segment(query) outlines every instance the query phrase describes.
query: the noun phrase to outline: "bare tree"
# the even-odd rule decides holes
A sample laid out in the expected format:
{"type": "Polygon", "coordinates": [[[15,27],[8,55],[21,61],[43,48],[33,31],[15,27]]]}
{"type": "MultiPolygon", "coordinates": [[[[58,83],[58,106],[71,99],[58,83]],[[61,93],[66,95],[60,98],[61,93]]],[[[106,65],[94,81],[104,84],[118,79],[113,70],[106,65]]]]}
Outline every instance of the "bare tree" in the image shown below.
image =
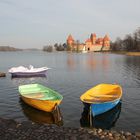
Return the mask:
{"type": "Polygon", "coordinates": [[[140,28],[138,28],[133,34],[133,35],[130,34],[126,35],[124,39],[122,40],[119,38],[117,38],[115,42],[111,42],[111,50],[114,51],[124,51],[122,50],[129,51],[140,51],[140,28]]]}

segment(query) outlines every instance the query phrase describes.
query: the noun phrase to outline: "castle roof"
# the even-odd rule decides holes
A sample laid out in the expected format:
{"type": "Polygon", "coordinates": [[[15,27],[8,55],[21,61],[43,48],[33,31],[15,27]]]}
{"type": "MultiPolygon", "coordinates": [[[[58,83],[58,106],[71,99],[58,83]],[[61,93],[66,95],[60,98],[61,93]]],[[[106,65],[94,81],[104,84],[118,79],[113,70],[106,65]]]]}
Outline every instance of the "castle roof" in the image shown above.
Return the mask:
{"type": "Polygon", "coordinates": [[[91,36],[89,37],[96,37],[96,34],[95,33],[91,33],[91,36]]]}
{"type": "Polygon", "coordinates": [[[105,34],[104,40],[109,41],[110,39],[107,34],[106,36],[105,34]]]}
{"type": "Polygon", "coordinates": [[[93,35],[92,33],[93,37],[97,37],[96,36],[95,32],[93,35]]]}
{"type": "Polygon", "coordinates": [[[103,38],[98,38],[97,41],[103,41],[103,38]]]}
{"type": "Polygon", "coordinates": [[[91,39],[89,37],[85,42],[85,43],[90,42],[91,42],[91,39]]]}
{"type": "Polygon", "coordinates": [[[74,40],[71,34],[70,34],[67,39],[69,41],[74,41],[74,40]]]}

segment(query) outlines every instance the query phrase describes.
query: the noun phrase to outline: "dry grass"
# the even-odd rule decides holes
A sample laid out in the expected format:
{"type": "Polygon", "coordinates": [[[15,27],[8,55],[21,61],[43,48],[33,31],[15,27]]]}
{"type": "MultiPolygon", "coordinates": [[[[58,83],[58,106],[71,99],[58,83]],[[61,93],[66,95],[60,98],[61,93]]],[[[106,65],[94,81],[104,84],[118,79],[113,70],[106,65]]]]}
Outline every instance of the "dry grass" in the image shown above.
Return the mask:
{"type": "Polygon", "coordinates": [[[110,52],[113,53],[122,55],[135,56],[140,56],[140,52],[128,52],[122,51],[118,51],[116,52],[110,52]]]}
{"type": "Polygon", "coordinates": [[[140,56],[140,52],[126,52],[126,55],[133,56],[140,56]]]}

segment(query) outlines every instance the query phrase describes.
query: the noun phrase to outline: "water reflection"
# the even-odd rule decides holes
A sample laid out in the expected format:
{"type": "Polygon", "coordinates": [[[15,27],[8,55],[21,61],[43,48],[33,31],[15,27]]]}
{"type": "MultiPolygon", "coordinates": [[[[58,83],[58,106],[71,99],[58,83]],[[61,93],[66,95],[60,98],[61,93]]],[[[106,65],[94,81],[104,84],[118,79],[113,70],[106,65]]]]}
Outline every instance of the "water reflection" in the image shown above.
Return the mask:
{"type": "Polygon", "coordinates": [[[83,109],[82,115],[80,121],[80,123],[82,127],[92,127],[106,129],[111,129],[114,125],[115,127],[115,124],[117,120],[119,117],[121,110],[121,102],[119,102],[119,104],[115,107],[109,111],[104,113],[100,115],[98,115],[94,117],[90,116],[89,110],[90,109],[86,107],[88,106],[84,106],[84,111],[83,109]],[[91,119],[89,118],[92,117],[91,119]]]}
{"type": "Polygon", "coordinates": [[[81,66],[91,71],[96,70],[97,68],[97,70],[101,69],[105,70],[105,71],[109,69],[110,61],[110,60],[109,56],[105,54],[101,55],[101,54],[96,55],[93,53],[88,53],[88,54],[76,56],[73,54],[69,54],[67,55],[67,59],[66,63],[68,67],[70,70],[74,70],[76,68],[81,66]]]}
{"type": "Polygon", "coordinates": [[[46,81],[47,79],[47,77],[45,76],[39,77],[41,76],[36,76],[38,77],[11,77],[12,83],[16,85],[27,84],[28,84],[40,81],[46,81]]]}
{"type": "Polygon", "coordinates": [[[26,78],[39,77],[47,77],[47,75],[45,74],[41,74],[37,75],[38,74],[34,75],[19,75],[17,76],[13,75],[15,76],[11,75],[11,79],[14,78],[26,78]]]}
{"type": "Polygon", "coordinates": [[[92,70],[90,71],[96,70],[100,70],[107,71],[109,69],[110,61],[108,55],[104,55],[100,56],[102,55],[96,56],[93,54],[89,54],[87,57],[86,63],[87,67],[87,69],[92,70]]]}
{"type": "Polygon", "coordinates": [[[72,55],[70,54],[68,54],[67,59],[67,65],[69,69],[73,70],[75,67],[75,61],[72,55]]]}
{"type": "Polygon", "coordinates": [[[21,97],[19,102],[21,106],[23,112],[26,117],[30,120],[37,123],[42,123],[51,124],[55,124],[59,126],[62,126],[63,124],[62,116],[60,110],[59,106],[55,111],[51,112],[45,112],[40,110],[34,109],[36,108],[31,107],[23,102],[21,99],[21,97]]]}
{"type": "Polygon", "coordinates": [[[125,62],[123,66],[124,66],[123,76],[127,78],[126,79],[130,81],[131,82],[133,82],[129,84],[133,85],[131,84],[135,82],[136,83],[135,86],[136,84],[139,88],[140,80],[140,57],[138,57],[128,56],[127,58],[126,56],[124,60],[125,62]]]}
{"type": "Polygon", "coordinates": [[[102,59],[102,63],[101,63],[103,70],[107,70],[109,67],[109,60],[107,55],[103,55],[102,59]]]}
{"type": "Polygon", "coordinates": [[[98,60],[95,58],[93,54],[89,54],[87,59],[87,63],[86,61],[88,69],[92,70],[96,69],[96,68],[98,64],[98,60]]]}

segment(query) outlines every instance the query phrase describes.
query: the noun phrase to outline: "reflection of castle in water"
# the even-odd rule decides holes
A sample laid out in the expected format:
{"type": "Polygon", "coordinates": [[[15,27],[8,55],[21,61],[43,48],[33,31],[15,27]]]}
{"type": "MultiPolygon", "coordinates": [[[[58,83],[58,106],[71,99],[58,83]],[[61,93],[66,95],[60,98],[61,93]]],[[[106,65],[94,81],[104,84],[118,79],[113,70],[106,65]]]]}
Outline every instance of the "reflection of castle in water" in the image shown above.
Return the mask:
{"type": "Polygon", "coordinates": [[[97,128],[107,129],[111,129],[115,124],[119,117],[121,110],[121,102],[119,102],[119,104],[112,109],[102,114],[98,115],[94,117],[90,116],[90,114],[89,107],[85,106],[84,107],[84,111],[83,109],[82,115],[80,121],[81,126],[84,127],[92,127],[90,126],[97,128]],[[92,119],[89,118],[92,117],[92,119]]]}
{"type": "Polygon", "coordinates": [[[31,122],[42,123],[51,124],[55,124],[59,126],[62,126],[63,124],[62,116],[60,110],[59,106],[55,111],[51,112],[45,112],[40,110],[34,109],[36,108],[30,107],[30,106],[26,104],[20,99],[20,101],[19,101],[22,108],[22,110],[24,114],[28,119],[29,120],[33,121],[31,122]]]}
{"type": "MultiPolygon", "coordinates": [[[[106,71],[108,70],[110,65],[110,61],[108,57],[109,56],[105,54],[101,55],[98,55],[100,56],[93,54],[95,53],[89,53],[82,56],[87,56],[85,57],[80,57],[81,60],[79,61],[83,62],[79,65],[84,65],[82,66],[89,70],[91,70],[91,71],[96,69],[99,70],[97,69],[101,70],[106,71]]],[[[73,54],[68,54],[67,57],[67,62],[66,60],[68,68],[71,70],[76,69],[74,68],[78,67],[79,62],[77,62],[77,60],[74,56],[73,54]]]]}

